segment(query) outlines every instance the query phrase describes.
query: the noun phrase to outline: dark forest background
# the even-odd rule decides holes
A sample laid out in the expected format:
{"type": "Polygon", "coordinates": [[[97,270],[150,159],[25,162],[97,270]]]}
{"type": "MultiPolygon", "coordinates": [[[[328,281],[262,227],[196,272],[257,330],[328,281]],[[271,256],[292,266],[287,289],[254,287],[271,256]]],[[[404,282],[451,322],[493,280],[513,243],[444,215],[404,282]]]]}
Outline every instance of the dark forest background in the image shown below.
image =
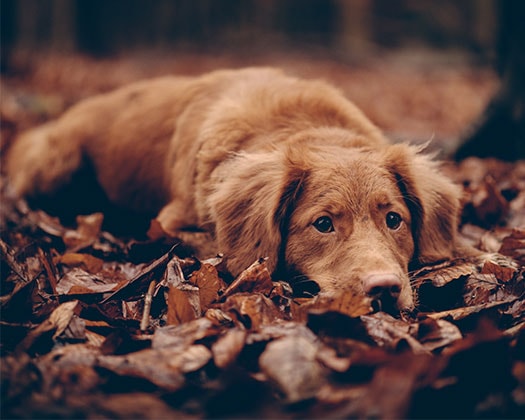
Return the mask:
{"type": "Polygon", "coordinates": [[[227,55],[243,58],[245,64],[258,55],[304,53],[312,63],[328,55],[341,63],[361,63],[363,57],[382,57],[386,53],[401,53],[401,61],[416,57],[431,68],[437,60],[444,66],[466,62],[473,68],[495,70],[501,87],[491,101],[472,137],[472,146],[458,153],[458,158],[473,154],[513,160],[525,157],[525,27],[525,1],[518,0],[221,0],[1,0],[1,65],[2,75],[22,75],[29,67],[38,69],[37,57],[59,55],[63,57],[86,55],[96,59],[121,57],[136,52],[147,53],[146,66],[155,67],[153,56],[181,59],[181,53],[197,53],[209,58],[227,55]],[[504,139],[506,147],[495,147],[495,139],[504,139]]]}
{"type": "Polygon", "coordinates": [[[99,56],[140,49],[168,49],[186,47],[237,49],[246,48],[318,47],[347,54],[367,52],[373,48],[426,47],[461,50],[481,59],[490,59],[495,45],[498,8],[496,0],[246,0],[1,0],[1,32],[3,59],[7,59],[13,50],[40,51],[81,52],[99,56]]]}

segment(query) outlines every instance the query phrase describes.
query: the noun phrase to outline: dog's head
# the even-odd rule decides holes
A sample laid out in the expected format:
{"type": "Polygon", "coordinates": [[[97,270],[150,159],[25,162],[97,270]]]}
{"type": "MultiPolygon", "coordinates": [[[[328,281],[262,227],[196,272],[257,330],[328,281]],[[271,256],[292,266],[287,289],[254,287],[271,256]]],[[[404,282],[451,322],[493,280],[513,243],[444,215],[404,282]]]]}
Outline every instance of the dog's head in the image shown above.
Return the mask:
{"type": "Polygon", "coordinates": [[[378,150],[324,146],[299,147],[256,154],[240,154],[228,163],[229,176],[225,176],[209,199],[219,244],[228,257],[229,268],[235,275],[259,257],[268,257],[269,267],[280,275],[286,272],[288,279],[298,287],[313,280],[324,293],[351,290],[378,297],[384,306],[410,310],[414,304],[408,273],[411,268],[453,257],[460,190],[438,171],[437,166],[428,156],[420,154],[416,148],[403,145],[392,145],[378,150]]]}

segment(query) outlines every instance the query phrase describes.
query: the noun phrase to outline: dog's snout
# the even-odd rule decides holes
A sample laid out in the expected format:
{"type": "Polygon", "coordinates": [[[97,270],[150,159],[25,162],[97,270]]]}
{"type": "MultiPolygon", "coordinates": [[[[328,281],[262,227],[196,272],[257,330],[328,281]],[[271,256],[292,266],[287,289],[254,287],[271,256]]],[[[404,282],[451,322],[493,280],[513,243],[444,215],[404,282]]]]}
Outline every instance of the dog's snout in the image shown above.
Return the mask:
{"type": "Polygon", "coordinates": [[[401,292],[402,284],[400,277],[393,273],[372,273],[363,277],[362,282],[365,293],[373,297],[389,296],[392,299],[397,300],[401,292]]]}

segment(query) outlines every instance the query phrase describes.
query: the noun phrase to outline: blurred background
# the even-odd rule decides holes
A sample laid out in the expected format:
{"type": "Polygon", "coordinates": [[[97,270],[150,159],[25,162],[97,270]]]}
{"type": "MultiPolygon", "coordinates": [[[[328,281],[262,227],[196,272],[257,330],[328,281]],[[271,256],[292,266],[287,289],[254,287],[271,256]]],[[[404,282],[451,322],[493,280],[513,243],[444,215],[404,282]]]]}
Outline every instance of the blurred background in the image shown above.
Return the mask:
{"type": "Polygon", "coordinates": [[[458,50],[483,60],[490,59],[494,49],[497,20],[497,0],[216,0],[2,0],[2,50],[8,55],[15,48],[28,50],[77,51],[100,56],[138,49],[169,49],[184,46],[195,48],[250,48],[299,47],[312,46],[329,49],[345,55],[368,52],[375,47],[391,48],[428,47],[444,50],[458,50]]]}
{"type": "Polygon", "coordinates": [[[1,0],[2,131],[4,140],[11,138],[19,130],[57,115],[73,103],[94,93],[105,91],[137,79],[165,74],[195,74],[221,67],[237,67],[249,65],[274,65],[303,77],[322,77],[336,84],[369,115],[371,119],[395,139],[422,141],[432,139],[445,150],[450,151],[472,130],[483,111],[500,87],[501,28],[505,25],[501,6],[515,0],[160,0],[1,0]]]}

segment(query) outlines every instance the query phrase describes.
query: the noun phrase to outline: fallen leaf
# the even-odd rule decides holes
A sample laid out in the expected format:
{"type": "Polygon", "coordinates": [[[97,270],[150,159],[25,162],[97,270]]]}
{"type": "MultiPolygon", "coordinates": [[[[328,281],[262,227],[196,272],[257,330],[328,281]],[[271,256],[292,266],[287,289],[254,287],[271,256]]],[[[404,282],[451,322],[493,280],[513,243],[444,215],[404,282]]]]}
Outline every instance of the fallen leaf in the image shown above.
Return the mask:
{"type": "Polygon", "coordinates": [[[168,309],[167,316],[167,323],[170,325],[179,325],[197,318],[201,316],[202,310],[199,295],[199,288],[193,285],[184,278],[184,275],[178,258],[173,258],[167,265],[163,283],[168,285],[168,290],[167,305],[168,309]]]}
{"type": "Polygon", "coordinates": [[[504,301],[489,302],[473,306],[468,306],[455,309],[438,312],[430,313],[425,313],[424,315],[430,318],[434,319],[438,319],[449,318],[455,321],[463,319],[473,314],[476,314],[485,310],[509,304],[517,300],[517,298],[513,297],[509,297],[508,300],[504,301]]]}
{"type": "Polygon", "coordinates": [[[72,301],[61,304],[58,308],[56,308],[53,312],[49,318],[49,322],[56,329],[53,338],[60,336],[69,326],[73,318],[76,313],[79,303],[78,301],[72,301]]]}
{"type": "Polygon", "coordinates": [[[62,237],[66,234],[67,230],[61,225],[59,220],[57,217],[53,217],[44,212],[38,209],[37,211],[29,213],[28,218],[43,231],[49,234],[56,237],[62,237]]]}
{"type": "Polygon", "coordinates": [[[229,314],[246,328],[250,330],[258,330],[261,326],[273,323],[278,319],[283,319],[284,315],[269,298],[259,293],[243,293],[239,292],[228,297],[226,301],[221,305],[221,309],[225,312],[229,314]]]}
{"type": "Polygon", "coordinates": [[[200,317],[201,313],[201,308],[199,298],[199,289],[196,287],[188,283],[183,283],[176,287],[175,286],[169,287],[167,303],[168,308],[167,319],[167,325],[180,325],[200,317]]]}
{"type": "Polygon", "coordinates": [[[105,303],[109,301],[119,298],[125,299],[131,296],[140,296],[148,289],[150,282],[150,277],[161,271],[163,272],[168,263],[173,257],[173,253],[177,245],[174,245],[170,250],[139,271],[133,278],[121,285],[119,287],[116,291],[104,299],[101,303],[105,303]]]}
{"type": "Polygon", "coordinates": [[[144,379],[164,390],[170,392],[178,391],[185,383],[185,378],[184,374],[177,366],[171,363],[172,359],[180,357],[180,353],[179,349],[175,350],[167,349],[148,349],[120,356],[106,356],[102,355],[97,358],[97,366],[110,370],[120,377],[131,377],[144,379]]]}
{"type": "Polygon", "coordinates": [[[395,350],[404,349],[407,345],[415,354],[428,353],[428,350],[417,340],[413,336],[413,327],[408,323],[404,321],[398,320],[387,314],[382,312],[369,315],[364,315],[360,317],[364,324],[370,337],[372,337],[378,345],[391,350],[395,350]]]}
{"type": "Polygon", "coordinates": [[[214,342],[211,348],[215,365],[219,368],[223,369],[231,365],[235,361],[245,345],[247,335],[247,331],[236,327],[231,329],[227,330],[225,334],[219,337],[215,343],[214,342]]]}
{"type": "Polygon", "coordinates": [[[25,338],[18,345],[16,349],[18,352],[23,351],[28,351],[41,336],[47,333],[53,332],[52,338],[55,339],[64,332],[76,313],[79,303],[76,299],[75,301],[66,302],[58,306],[51,314],[48,319],[29,332],[25,338]]]}
{"type": "Polygon", "coordinates": [[[478,262],[477,258],[460,258],[453,260],[444,262],[444,263],[433,266],[424,267],[412,273],[412,278],[415,279],[414,285],[418,288],[422,283],[430,281],[434,287],[441,287],[451,282],[460,278],[468,276],[476,272],[476,265],[478,262]]]}
{"type": "Polygon", "coordinates": [[[423,346],[427,350],[431,352],[445,347],[457,340],[461,340],[462,336],[461,332],[457,326],[443,319],[439,319],[435,320],[431,318],[426,318],[417,323],[417,332],[412,333],[415,337],[423,346]]]}
{"type": "Polygon", "coordinates": [[[76,267],[80,268],[86,272],[93,274],[98,273],[103,268],[104,261],[89,254],[73,253],[69,252],[62,255],[57,258],[57,262],[68,267],[72,268],[76,267]]]}
{"type": "Polygon", "coordinates": [[[478,221],[484,225],[487,226],[495,225],[506,217],[509,211],[509,202],[503,197],[496,184],[496,182],[490,175],[485,177],[481,185],[473,192],[471,200],[475,215],[478,221]]]}
{"type": "Polygon", "coordinates": [[[101,229],[104,217],[102,213],[96,213],[86,216],[77,216],[77,230],[67,230],[63,235],[63,239],[68,249],[72,252],[74,252],[87,247],[96,242],[101,233],[101,229]]]}
{"type": "Polygon", "coordinates": [[[495,294],[496,291],[500,286],[499,282],[494,274],[472,274],[465,283],[463,295],[464,304],[468,306],[473,306],[491,301],[491,296],[495,294]]]}
{"type": "Polygon", "coordinates": [[[174,409],[159,396],[144,392],[129,392],[120,394],[97,395],[97,394],[91,396],[82,395],[73,400],[68,397],[68,403],[72,406],[73,410],[78,410],[90,413],[101,413],[108,418],[126,418],[130,419],[147,418],[156,419],[179,418],[192,418],[174,409]]]}
{"type": "Polygon", "coordinates": [[[278,388],[284,395],[287,403],[294,403],[314,397],[326,380],[327,370],[321,365],[317,359],[319,344],[314,334],[305,332],[300,328],[301,333],[295,333],[273,341],[269,342],[258,360],[262,371],[278,388]]]}
{"type": "Polygon", "coordinates": [[[481,274],[491,274],[495,276],[497,280],[503,282],[507,282],[511,280],[514,276],[517,271],[517,266],[509,264],[507,265],[498,264],[493,261],[487,260],[482,267],[481,274]]]}
{"type": "Polygon", "coordinates": [[[332,411],[330,415],[334,418],[407,418],[410,407],[411,399],[422,378],[432,372],[431,366],[434,362],[430,356],[422,354],[418,355],[410,355],[406,353],[394,358],[377,369],[370,383],[357,398],[351,399],[341,408],[332,411]]]}
{"type": "Polygon", "coordinates": [[[236,293],[247,292],[258,293],[262,293],[266,295],[269,295],[273,288],[273,284],[270,273],[268,270],[265,259],[262,259],[255,262],[238,276],[228,287],[221,296],[221,300],[236,293]]]}
{"type": "Polygon", "coordinates": [[[223,291],[226,287],[225,283],[221,280],[215,267],[211,264],[207,263],[203,263],[200,269],[194,272],[189,280],[189,282],[198,287],[199,293],[200,306],[202,311],[206,311],[210,306],[211,303],[217,300],[219,296],[219,292],[223,291]]]}
{"type": "Polygon", "coordinates": [[[340,293],[327,295],[321,293],[313,298],[309,299],[302,299],[300,305],[295,306],[294,319],[305,319],[307,313],[313,313],[320,314],[326,312],[337,312],[355,318],[372,312],[372,299],[364,295],[349,291],[345,291],[340,293]]]}
{"type": "Polygon", "coordinates": [[[177,326],[172,325],[156,328],[153,335],[152,342],[152,348],[157,349],[168,347],[171,348],[185,348],[204,338],[217,336],[219,334],[219,330],[216,324],[208,318],[202,317],[177,326]]]}
{"type": "Polygon", "coordinates": [[[350,357],[339,357],[335,349],[327,346],[322,346],[317,353],[317,359],[326,367],[333,371],[340,372],[344,372],[348,370],[352,362],[350,357]]]}
{"type": "Polygon", "coordinates": [[[57,285],[57,292],[63,295],[72,294],[70,295],[83,294],[99,294],[113,292],[121,286],[121,282],[111,282],[100,276],[88,273],[80,268],[74,268],[67,272],[59,281],[57,285]]]}
{"type": "Polygon", "coordinates": [[[512,230],[511,234],[503,239],[499,252],[502,254],[513,258],[522,265],[525,265],[525,229],[523,228],[519,229],[517,228],[512,230]]]}

